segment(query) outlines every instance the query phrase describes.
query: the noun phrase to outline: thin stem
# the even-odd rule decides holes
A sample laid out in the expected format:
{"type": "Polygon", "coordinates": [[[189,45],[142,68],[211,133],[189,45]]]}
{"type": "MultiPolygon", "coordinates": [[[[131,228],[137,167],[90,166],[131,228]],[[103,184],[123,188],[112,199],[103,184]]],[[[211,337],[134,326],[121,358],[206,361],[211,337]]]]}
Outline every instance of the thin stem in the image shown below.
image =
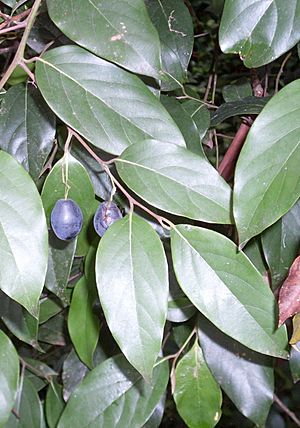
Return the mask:
{"type": "Polygon", "coordinates": [[[215,166],[217,170],[219,167],[219,148],[217,134],[215,129],[213,133],[214,138],[214,142],[216,153],[216,164],[215,166]]]}
{"type": "Polygon", "coordinates": [[[32,74],[32,72],[26,64],[21,61],[19,64],[19,65],[27,74],[30,78],[33,84],[35,84],[35,77],[33,72],[32,74]]]}
{"type": "Polygon", "coordinates": [[[6,28],[0,30],[0,35],[3,34],[15,31],[21,29],[23,29],[27,24],[27,20],[26,20],[22,22],[18,24],[17,24],[14,26],[6,28]]]}
{"type": "Polygon", "coordinates": [[[26,22],[27,22],[23,35],[13,60],[3,76],[0,82],[0,90],[2,89],[12,73],[18,64],[23,60],[25,49],[30,32],[33,25],[40,6],[42,0],[35,0],[30,13],[26,22]]]}
{"type": "Polygon", "coordinates": [[[282,402],[276,394],[274,394],[273,397],[273,401],[279,406],[282,411],[288,415],[291,420],[299,427],[300,427],[300,421],[294,413],[282,402]]]}
{"type": "Polygon", "coordinates": [[[289,52],[285,57],[281,65],[278,73],[276,77],[275,86],[275,93],[277,93],[279,89],[280,78],[283,72],[283,70],[287,62],[291,56],[292,54],[292,52],[289,52]]]}
{"type": "Polygon", "coordinates": [[[65,187],[64,195],[64,199],[67,199],[70,188],[69,183],[68,185],[69,165],[69,148],[72,137],[72,133],[68,130],[68,134],[67,139],[65,143],[63,160],[62,165],[62,180],[65,187]]]}

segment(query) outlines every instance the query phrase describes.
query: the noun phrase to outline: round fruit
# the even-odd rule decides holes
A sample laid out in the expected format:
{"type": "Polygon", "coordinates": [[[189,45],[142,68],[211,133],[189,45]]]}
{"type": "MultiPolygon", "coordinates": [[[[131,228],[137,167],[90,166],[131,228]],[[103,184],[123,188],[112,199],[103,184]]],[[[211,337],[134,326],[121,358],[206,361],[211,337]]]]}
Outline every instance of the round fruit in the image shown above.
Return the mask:
{"type": "Polygon", "coordinates": [[[94,222],[94,227],[98,235],[102,237],[108,228],[112,224],[117,220],[122,218],[121,212],[117,205],[113,202],[106,201],[100,204],[95,214],[93,224],[94,222]]]}
{"type": "Polygon", "coordinates": [[[79,206],[71,199],[59,199],[56,203],[51,213],[51,225],[54,232],[57,237],[62,240],[70,240],[74,238],[78,235],[81,230],[83,222],[83,215],[81,210],[79,206]]]}

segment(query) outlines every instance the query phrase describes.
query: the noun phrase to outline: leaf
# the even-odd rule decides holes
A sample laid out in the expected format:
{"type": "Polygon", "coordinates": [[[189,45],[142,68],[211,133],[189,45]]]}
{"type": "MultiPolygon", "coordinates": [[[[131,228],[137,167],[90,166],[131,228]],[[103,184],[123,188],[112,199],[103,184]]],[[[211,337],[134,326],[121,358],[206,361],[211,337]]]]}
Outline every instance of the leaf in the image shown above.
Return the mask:
{"type": "Polygon", "coordinates": [[[30,84],[18,85],[10,88],[6,93],[1,104],[0,111],[0,121],[1,137],[0,148],[11,154],[15,159],[19,161],[30,174],[35,182],[37,182],[44,163],[52,148],[52,144],[55,136],[55,117],[44,101],[39,92],[34,86],[30,84]]]}
{"type": "Polygon", "coordinates": [[[86,365],[84,365],[78,357],[73,348],[64,361],[63,366],[62,376],[63,386],[63,397],[65,401],[68,401],[71,395],[76,388],[82,381],[86,375],[89,371],[86,365]]]}
{"type": "Polygon", "coordinates": [[[192,18],[185,4],[180,0],[146,0],[145,2],[151,19],[157,30],[159,35],[161,46],[161,53],[163,68],[168,74],[169,80],[160,82],[162,91],[169,91],[178,88],[178,82],[183,83],[187,77],[187,70],[190,60],[193,48],[193,23],[192,18]]]}
{"type": "Polygon", "coordinates": [[[47,321],[54,316],[63,310],[63,306],[61,302],[57,299],[53,298],[53,296],[51,296],[51,297],[40,300],[39,322],[39,324],[41,324],[47,321]]]}
{"type": "Polygon", "coordinates": [[[0,316],[2,320],[8,329],[20,340],[38,349],[39,347],[37,340],[38,320],[31,315],[20,305],[0,291],[0,316]]]}
{"type": "Polygon", "coordinates": [[[167,312],[168,286],[168,271],[166,259],[161,241],[151,226],[144,220],[136,215],[130,214],[111,225],[101,240],[98,248],[96,260],[96,276],[99,298],[109,328],[117,343],[128,360],[145,378],[149,380],[160,349],[167,312]]]}
{"type": "Polygon", "coordinates": [[[271,99],[255,121],[249,132],[245,143],[240,154],[236,167],[234,193],[234,214],[239,234],[241,244],[264,230],[276,221],[291,208],[300,196],[300,172],[299,168],[300,154],[298,132],[300,125],[299,105],[300,95],[300,80],[295,80],[284,88],[271,99]]]}
{"type": "Polygon", "coordinates": [[[247,97],[251,97],[253,92],[252,89],[250,81],[247,79],[239,79],[239,80],[229,85],[225,85],[222,90],[222,94],[224,99],[226,103],[235,101],[240,100],[242,100],[247,97]]]}
{"type": "Polygon", "coordinates": [[[183,138],[174,122],[155,96],[139,78],[112,64],[103,60],[76,46],[64,46],[47,52],[38,62],[36,69],[36,80],[42,94],[53,111],[65,122],[96,146],[110,153],[118,155],[127,147],[137,141],[153,138],[159,138],[163,141],[185,146],[183,138]]]}
{"type": "Polygon", "coordinates": [[[292,346],[290,354],[289,365],[292,376],[294,383],[298,382],[300,379],[300,349],[299,351],[300,342],[299,342],[294,346],[292,346]]]}
{"type": "Polygon", "coordinates": [[[279,0],[270,0],[259,2],[256,0],[237,0],[233,2],[230,0],[226,0],[224,8],[219,32],[220,42],[220,46],[223,52],[228,53],[238,53],[246,66],[250,68],[256,68],[269,63],[273,61],[293,47],[300,40],[300,27],[299,23],[300,15],[300,7],[297,0],[292,0],[287,3],[283,3],[279,0]]]}
{"type": "Polygon", "coordinates": [[[293,325],[293,333],[291,338],[289,342],[291,345],[297,347],[297,344],[300,340],[300,313],[296,313],[294,316],[292,321],[293,325]]]}
{"type": "Polygon", "coordinates": [[[75,253],[77,240],[76,239],[69,241],[63,241],[57,238],[53,231],[49,230],[49,244],[48,267],[45,282],[45,287],[61,299],[64,304],[69,304],[68,296],[66,294],[66,289],[68,282],[75,253]]]}
{"type": "Polygon", "coordinates": [[[242,414],[253,421],[258,426],[264,426],[271,406],[273,401],[274,385],[274,370],[270,358],[254,352],[245,347],[222,333],[217,329],[205,318],[201,317],[199,324],[199,333],[200,343],[203,351],[204,357],[214,377],[228,396],[233,402],[242,414]]]}
{"type": "Polygon", "coordinates": [[[1,351],[0,356],[0,394],[1,398],[0,403],[0,426],[4,426],[5,423],[9,417],[9,416],[14,404],[17,392],[18,385],[19,371],[19,364],[18,355],[12,343],[8,337],[0,330],[0,347],[1,351]]]}
{"type": "Polygon", "coordinates": [[[62,386],[55,382],[51,382],[48,387],[45,403],[46,417],[49,428],[56,428],[58,422],[62,412],[65,406],[62,396],[62,386]]]}
{"type": "Polygon", "coordinates": [[[32,180],[20,164],[5,152],[1,150],[0,155],[0,287],[3,292],[26,308],[32,316],[38,317],[38,302],[44,283],[47,265],[47,242],[48,236],[44,212],[39,194],[32,180]]]}
{"type": "Polygon", "coordinates": [[[174,398],[178,412],[189,428],[207,427],[205,428],[213,427],[217,424],[221,416],[222,393],[219,387],[208,368],[205,361],[200,347],[196,341],[194,345],[190,350],[180,361],[176,368],[176,388],[174,394],[174,398]]]}
{"type": "Polygon", "coordinates": [[[45,428],[45,424],[43,410],[42,405],[37,392],[34,387],[32,383],[24,376],[23,383],[21,383],[19,388],[17,400],[16,399],[17,405],[15,409],[18,418],[12,413],[7,424],[4,428],[21,428],[25,427],[36,428],[45,428]]]}
{"type": "MultiPolygon", "coordinates": [[[[96,205],[93,187],[86,170],[72,155],[68,154],[55,164],[47,177],[44,184],[41,195],[43,202],[48,224],[50,223],[50,214],[55,204],[58,199],[63,199],[65,194],[65,186],[63,182],[63,174],[66,170],[68,164],[68,184],[70,187],[68,194],[68,198],[73,199],[81,208],[83,215],[83,227],[77,239],[77,254],[85,254],[89,247],[91,240],[89,233],[89,225],[91,224],[96,205]]],[[[58,244],[58,241],[53,239],[49,242],[56,250],[51,250],[50,257],[50,261],[48,275],[49,280],[53,280],[53,274],[58,277],[61,283],[65,283],[67,274],[71,267],[73,250],[72,244],[58,244]],[[66,264],[65,268],[67,272],[63,272],[60,268],[60,275],[58,271],[57,262],[63,257],[66,264]]],[[[61,284],[56,283],[55,289],[61,288],[61,284]]]]}
{"type": "Polygon", "coordinates": [[[40,326],[38,335],[39,341],[54,345],[61,346],[66,346],[65,323],[64,313],[61,312],[56,315],[40,326]]]}
{"type": "Polygon", "coordinates": [[[207,131],[210,126],[210,117],[211,119],[210,113],[206,105],[199,101],[199,102],[192,100],[188,100],[182,104],[183,109],[189,114],[195,124],[197,128],[199,133],[200,139],[202,141],[207,131]]]}
{"type": "Polygon", "coordinates": [[[231,189],[207,160],[195,154],[184,148],[154,140],[150,140],[133,145],[125,150],[116,161],[117,171],[128,187],[150,204],[165,211],[190,218],[215,223],[231,223],[230,207],[231,189]]]}
{"type": "Polygon", "coordinates": [[[279,325],[283,324],[286,320],[300,311],[300,255],[294,261],[289,271],[288,276],[280,289],[278,302],[279,306],[279,325]]]}
{"type": "Polygon", "coordinates": [[[179,283],[184,292],[197,309],[222,331],[249,348],[261,353],[282,358],[288,357],[285,349],[287,342],[286,330],[281,328],[276,331],[277,321],[277,309],[274,296],[262,277],[243,252],[239,252],[235,244],[224,236],[211,230],[185,225],[177,225],[171,232],[171,239],[172,255],[175,272],[179,283]]]}
{"type": "Polygon", "coordinates": [[[67,0],[63,2],[59,0],[47,0],[49,15],[59,29],[75,42],[97,55],[136,73],[159,78],[163,77],[160,55],[160,44],[157,32],[151,22],[143,0],[105,0],[100,2],[96,0],[90,0],[84,3],[80,0],[67,0]],[[90,25],[78,25],[78,22],[90,23],[90,25]]]}
{"type": "Polygon", "coordinates": [[[164,393],[159,401],[150,417],[143,426],[142,428],[159,428],[161,425],[165,409],[166,399],[166,392],[164,392],[164,393]]]}
{"type": "Polygon", "coordinates": [[[298,254],[300,243],[300,201],[298,201],[282,218],[263,232],[261,236],[264,254],[270,270],[273,288],[277,288],[287,276],[289,268],[298,254]]]}
{"type": "Polygon", "coordinates": [[[122,354],[105,361],[92,370],[86,377],[79,387],[75,391],[70,398],[59,422],[58,428],[66,428],[71,426],[74,428],[80,428],[87,426],[101,428],[122,428],[126,426],[130,426],[130,428],[139,428],[145,423],[152,413],[166,388],[168,380],[168,367],[166,363],[160,364],[154,369],[152,384],[146,383],[142,377],[126,360],[122,354]]]}
{"type": "Polygon", "coordinates": [[[204,152],[200,140],[198,129],[196,125],[191,117],[186,111],[181,103],[175,98],[163,95],[160,98],[162,103],[169,113],[181,131],[186,143],[187,149],[201,156],[204,156],[204,152]]]}
{"type": "Polygon", "coordinates": [[[68,328],[70,336],[77,353],[82,361],[91,369],[93,366],[93,354],[99,338],[99,319],[93,311],[93,304],[96,298],[97,294],[95,283],[91,283],[83,276],[77,283],[73,292],[71,304],[68,317],[68,328]]]}
{"type": "Polygon", "coordinates": [[[255,238],[252,238],[248,244],[243,248],[243,251],[263,277],[265,277],[267,281],[265,282],[269,283],[268,279],[266,278],[268,275],[268,267],[267,267],[260,239],[259,240],[259,237],[255,238]]]}
{"type": "Polygon", "coordinates": [[[211,119],[211,127],[217,127],[221,123],[227,119],[231,117],[247,115],[254,114],[259,114],[268,102],[270,98],[266,97],[255,97],[251,96],[243,99],[224,103],[212,114],[211,119]]]}

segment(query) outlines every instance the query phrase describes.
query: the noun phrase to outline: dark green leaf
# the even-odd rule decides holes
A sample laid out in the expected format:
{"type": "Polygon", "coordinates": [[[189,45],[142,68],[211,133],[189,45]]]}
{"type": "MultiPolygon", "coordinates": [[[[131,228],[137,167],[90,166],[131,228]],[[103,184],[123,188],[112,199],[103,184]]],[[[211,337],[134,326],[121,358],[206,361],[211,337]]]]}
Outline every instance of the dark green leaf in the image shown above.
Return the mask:
{"type": "Polygon", "coordinates": [[[61,312],[44,323],[40,326],[38,336],[39,341],[54,345],[60,346],[64,346],[66,344],[65,339],[66,339],[65,334],[65,322],[64,313],[61,312]]]}
{"type": "Polygon", "coordinates": [[[229,85],[225,85],[222,90],[222,94],[224,99],[226,103],[245,99],[243,98],[251,97],[252,95],[252,89],[250,81],[246,79],[241,79],[236,82],[229,85]]]}
{"type": "Polygon", "coordinates": [[[118,355],[105,361],[92,370],[86,377],[79,387],[75,391],[70,398],[59,422],[58,428],[81,428],[86,425],[92,428],[122,428],[126,426],[130,426],[130,428],[140,428],[148,419],[152,413],[166,388],[168,380],[168,368],[167,363],[160,364],[154,370],[151,384],[145,382],[141,375],[130,365],[122,355],[118,355]]]}
{"type": "Polygon", "coordinates": [[[44,283],[47,266],[47,244],[48,236],[44,212],[39,194],[31,178],[19,163],[6,152],[0,151],[0,287],[3,292],[26,308],[34,317],[38,317],[38,302],[44,283]]]}
{"type": "MultiPolygon", "coordinates": [[[[252,238],[248,244],[243,248],[243,250],[246,255],[251,261],[262,276],[266,277],[267,275],[268,268],[265,260],[263,251],[260,239],[258,238],[252,238]]],[[[268,279],[266,278],[266,279],[268,283],[268,279]]]]}
{"type": "Polygon", "coordinates": [[[251,96],[243,99],[225,103],[220,106],[211,116],[211,127],[215,127],[227,119],[238,115],[243,116],[243,115],[258,114],[260,113],[270,98],[264,97],[260,98],[251,96]]]}
{"type": "Polygon", "coordinates": [[[298,0],[292,0],[285,2],[278,0],[259,1],[255,0],[226,0],[221,21],[219,37],[220,37],[220,46],[223,52],[228,53],[238,53],[246,66],[250,68],[256,68],[271,62],[293,47],[300,40],[300,5],[298,0]]]}
{"type": "Polygon", "coordinates": [[[214,324],[222,331],[249,348],[261,353],[284,358],[288,357],[285,349],[287,342],[286,330],[282,328],[275,330],[278,323],[277,314],[278,310],[273,294],[259,273],[243,252],[239,252],[235,244],[225,237],[211,230],[185,225],[173,227],[171,234],[172,255],[176,276],[181,287],[193,304],[214,324]]]}
{"type": "Polygon", "coordinates": [[[47,321],[51,318],[57,314],[62,311],[63,307],[62,303],[57,299],[56,299],[51,296],[51,297],[40,300],[39,325],[47,321]]]}
{"type": "Polygon", "coordinates": [[[68,317],[68,328],[70,336],[77,353],[82,361],[90,368],[93,366],[93,356],[99,337],[99,319],[93,311],[93,304],[96,298],[97,294],[95,283],[89,281],[83,276],[76,285],[72,295],[72,299],[68,317]]]}
{"type": "Polygon", "coordinates": [[[63,397],[65,401],[69,401],[68,400],[70,396],[76,388],[82,381],[88,372],[89,371],[86,365],[84,365],[78,357],[73,348],[65,360],[63,364],[62,380],[63,382],[63,397]]]}
{"type": "Polygon", "coordinates": [[[101,240],[98,248],[96,262],[96,274],[99,297],[109,328],[125,356],[129,361],[145,378],[150,379],[153,367],[159,353],[167,314],[168,282],[167,263],[162,244],[157,234],[147,222],[135,214],[129,214],[124,218],[115,222],[107,231],[101,240]]]}
{"type": "Polygon", "coordinates": [[[156,406],[153,412],[150,417],[147,421],[143,426],[143,428],[159,428],[161,425],[162,420],[165,409],[166,396],[166,392],[165,392],[156,406]]]}
{"type": "Polygon", "coordinates": [[[26,366],[27,370],[41,378],[43,378],[50,382],[52,381],[54,377],[58,375],[58,373],[56,372],[46,364],[41,361],[40,360],[27,357],[23,357],[23,360],[26,366]]]}
{"type": "Polygon", "coordinates": [[[300,379],[300,352],[299,347],[300,343],[298,342],[296,345],[291,348],[291,350],[289,364],[292,376],[295,383],[299,381],[300,379]]]}
{"type": "Polygon", "coordinates": [[[231,189],[207,160],[195,154],[184,148],[154,140],[150,140],[133,145],[125,150],[120,158],[116,162],[118,172],[123,180],[132,190],[149,203],[164,211],[198,220],[215,223],[231,223],[230,205],[231,189]]]}
{"type": "Polygon", "coordinates": [[[207,131],[210,126],[210,113],[208,109],[204,103],[199,102],[192,100],[191,100],[184,102],[182,105],[183,109],[189,114],[196,126],[197,127],[201,142],[204,137],[207,131]]]}
{"type": "Polygon", "coordinates": [[[37,182],[44,163],[51,150],[55,134],[55,117],[44,101],[39,92],[33,85],[29,84],[24,85],[20,84],[12,87],[7,91],[1,104],[0,113],[0,121],[1,137],[0,148],[11,154],[15,159],[19,161],[30,174],[35,182],[37,182]]]}
{"type": "Polygon", "coordinates": [[[17,392],[19,373],[19,364],[18,355],[12,343],[8,337],[0,330],[0,350],[1,348],[0,357],[0,394],[1,398],[0,403],[0,426],[2,427],[8,419],[14,404],[17,392]]]}
{"type": "Polygon", "coordinates": [[[300,200],[284,216],[262,234],[262,243],[265,257],[270,269],[273,288],[277,288],[280,285],[287,275],[292,263],[298,254],[300,243],[300,200]]]}
{"type": "Polygon", "coordinates": [[[9,330],[20,340],[34,347],[39,348],[37,341],[38,320],[31,315],[23,307],[0,291],[0,316],[2,320],[9,330]]]}
{"type": "MultiPolygon", "coordinates": [[[[47,219],[49,225],[50,213],[58,199],[63,199],[65,194],[65,186],[63,182],[63,175],[68,168],[68,186],[70,187],[68,193],[68,198],[73,199],[81,208],[83,215],[83,227],[77,239],[77,254],[85,254],[89,247],[90,242],[89,229],[95,209],[96,202],[94,200],[94,192],[92,184],[85,168],[72,156],[68,154],[55,164],[45,181],[42,192],[42,198],[47,219]]],[[[60,244],[54,239],[50,241],[52,245],[48,275],[50,289],[58,291],[66,283],[68,274],[70,272],[74,249],[73,244],[69,243],[60,244]],[[59,265],[62,256],[65,264],[63,269],[59,265]]]]}
{"type": "Polygon", "coordinates": [[[36,77],[38,85],[46,101],[58,116],[65,122],[80,133],[96,146],[110,153],[118,155],[127,147],[136,141],[154,138],[180,145],[185,145],[183,137],[174,122],[155,96],[139,78],[112,64],[103,60],[76,46],[65,46],[48,51],[36,65],[36,77]]]}
{"type": "Polygon", "coordinates": [[[95,54],[136,73],[159,78],[164,77],[161,69],[160,44],[157,32],[151,22],[143,0],[100,0],[92,0],[85,2],[78,0],[47,0],[49,15],[54,22],[68,37],[95,54]],[[83,21],[92,25],[77,25],[83,21]]]}
{"type": "Polygon", "coordinates": [[[300,96],[300,80],[296,80],[285,87],[271,99],[256,120],[250,130],[238,160],[236,168],[234,192],[234,214],[241,244],[264,230],[276,221],[291,208],[300,196],[300,171],[299,167],[300,159],[299,131],[300,125],[300,108],[299,104],[300,96]]]}
{"type": "Polygon", "coordinates": [[[150,16],[158,32],[161,44],[161,52],[163,68],[169,75],[169,81],[161,81],[161,88],[165,91],[169,91],[178,87],[178,82],[183,83],[187,76],[187,70],[193,48],[193,25],[192,18],[185,4],[180,0],[146,0],[145,2],[150,16]]]}
{"type": "Polygon", "coordinates": [[[64,304],[68,304],[68,297],[66,294],[66,289],[71,269],[77,243],[76,239],[69,241],[63,241],[57,238],[53,231],[49,230],[49,246],[48,267],[45,282],[45,287],[61,299],[64,304]]]}
{"type": "Polygon", "coordinates": [[[245,347],[222,333],[217,329],[205,318],[201,317],[199,324],[200,330],[200,341],[205,359],[213,375],[222,388],[237,407],[246,417],[251,419],[258,426],[264,426],[273,400],[274,386],[274,376],[272,364],[270,358],[254,352],[245,347]]]}
{"type": "Polygon", "coordinates": [[[56,428],[60,417],[63,410],[65,406],[62,396],[62,386],[56,382],[52,382],[48,387],[45,403],[46,418],[49,428],[56,428]]]}
{"type": "Polygon", "coordinates": [[[203,356],[202,351],[197,341],[187,354],[181,359],[176,368],[176,386],[174,394],[174,399],[176,403],[177,410],[189,428],[196,428],[203,427],[207,428],[214,427],[219,421],[221,414],[222,393],[219,387],[208,368],[203,356]]]}

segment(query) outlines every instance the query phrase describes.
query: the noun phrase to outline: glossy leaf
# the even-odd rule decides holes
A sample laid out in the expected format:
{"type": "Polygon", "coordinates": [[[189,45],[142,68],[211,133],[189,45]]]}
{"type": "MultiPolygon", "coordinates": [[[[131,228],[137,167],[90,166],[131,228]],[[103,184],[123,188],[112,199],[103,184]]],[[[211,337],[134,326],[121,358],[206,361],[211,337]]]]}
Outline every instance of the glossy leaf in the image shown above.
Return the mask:
{"type": "Polygon", "coordinates": [[[178,82],[183,83],[186,79],[188,66],[191,56],[193,48],[193,25],[192,18],[185,4],[180,0],[146,0],[145,3],[148,8],[148,12],[158,32],[161,45],[161,51],[163,70],[167,72],[168,80],[161,82],[161,88],[165,91],[169,91],[179,87],[178,82]]]}
{"type": "Polygon", "coordinates": [[[27,312],[24,307],[8,297],[4,293],[0,292],[0,316],[2,320],[8,329],[20,340],[36,348],[40,348],[37,341],[38,320],[27,312]]]}
{"type": "Polygon", "coordinates": [[[71,426],[74,428],[81,428],[84,426],[88,426],[92,428],[122,428],[125,426],[130,426],[130,428],[140,428],[148,419],[152,413],[166,388],[168,380],[168,368],[166,363],[160,364],[155,368],[151,385],[145,382],[141,375],[127,362],[123,355],[119,355],[105,361],[92,370],[86,377],[79,387],[75,391],[70,398],[59,422],[58,428],[66,428],[71,426]]]}
{"type": "Polygon", "coordinates": [[[161,78],[163,74],[161,69],[160,46],[158,35],[149,17],[143,0],[111,0],[82,2],[81,0],[67,0],[63,2],[59,0],[47,0],[49,15],[59,29],[75,42],[97,55],[138,74],[147,75],[157,78],[161,78]],[[78,25],[79,21],[88,22],[92,25],[78,25]]]}
{"type": "Polygon", "coordinates": [[[37,392],[34,387],[32,383],[25,377],[20,385],[16,402],[15,410],[15,414],[11,414],[11,415],[5,428],[21,428],[25,427],[36,428],[45,428],[45,423],[42,405],[37,392]],[[15,416],[16,413],[18,417],[15,416]]]}
{"type": "Polygon", "coordinates": [[[66,289],[69,278],[76,247],[77,240],[65,241],[60,240],[55,236],[54,232],[50,230],[49,233],[49,246],[48,267],[45,282],[45,287],[58,297],[59,297],[64,304],[68,304],[68,297],[66,294],[66,289]]]}
{"type": "Polygon", "coordinates": [[[39,322],[39,324],[41,324],[47,321],[51,318],[56,315],[63,310],[63,306],[61,302],[57,299],[53,298],[53,296],[51,296],[51,297],[40,300],[39,322]]]}
{"type": "Polygon", "coordinates": [[[2,427],[8,419],[14,404],[17,392],[18,385],[19,371],[19,364],[18,355],[12,343],[8,337],[0,330],[0,347],[1,351],[0,356],[0,395],[1,399],[0,402],[0,426],[2,427]]]}
{"type": "MultiPolygon", "coordinates": [[[[77,239],[77,254],[85,254],[88,250],[90,241],[89,234],[89,226],[91,223],[94,212],[95,202],[93,206],[94,198],[94,192],[92,184],[88,175],[85,169],[72,155],[68,154],[55,164],[45,181],[42,192],[42,198],[47,219],[49,225],[50,213],[58,199],[64,199],[65,191],[65,186],[63,182],[62,175],[68,167],[68,183],[69,187],[68,198],[72,199],[78,204],[82,211],[83,215],[83,227],[77,239]]],[[[52,243],[53,247],[56,247],[57,251],[51,251],[52,263],[56,267],[52,269],[50,260],[50,271],[48,274],[53,280],[53,274],[58,278],[59,274],[52,271],[60,269],[60,278],[55,279],[56,283],[55,288],[61,287],[57,280],[58,279],[64,284],[66,280],[66,276],[70,270],[72,259],[72,244],[58,244],[58,241],[53,238],[52,243]],[[56,265],[60,258],[59,254],[64,254],[66,272],[56,265]]]]}
{"type": "Polygon", "coordinates": [[[76,353],[73,348],[64,361],[63,366],[62,376],[63,386],[63,397],[66,402],[69,398],[78,385],[80,384],[86,375],[89,371],[88,367],[81,362],[76,353]]]}
{"type": "Polygon", "coordinates": [[[254,114],[259,114],[263,108],[270,99],[265,97],[260,98],[251,96],[243,99],[229,102],[223,104],[212,114],[211,119],[211,126],[214,127],[218,126],[221,123],[231,117],[247,115],[254,114]]]}
{"type": "Polygon", "coordinates": [[[166,397],[166,392],[165,392],[156,406],[153,412],[150,417],[147,421],[143,426],[142,428],[158,428],[161,424],[165,409],[166,397]]]}
{"type": "Polygon", "coordinates": [[[167,312],[168,287],[167,264],[162,244],[157,234],[147,222],[138,216],[130,214],[112,224],[100,241],[97,253],[96,264],[96,275],[99,298],[109,328],[122,351],[130,363],[147,379],[151,378],[152,370],[160,349],[167,312]]]}
{"type": "Polygon", "coordinates": [[[48,387],[45,403],[46,418],[49,428],[56,428],[58,422],[62,412],[65,406],[62,396],[62,387],[59,383],[51,382],[48,387]]]}
{"type": "Polygon", "coordinates": [[[160,99],[162,103],[174,120],[181,131],[186,143],[187,149],[201,156],[205,156],[203,150],[200,140],[198,129],[195,123],[192,118],[181,103],[173,97],[162,95],[160,99]]]}
{"type": "Polygon", "coordinates": [[[280,0],[270,0],[258,2],[257,0],[226,0],[221,21],[219,37],[220,37],[220,46],[223,52],[228,53],[238,53],[246,66],[250,68],[256,68],[271,62],[292,48],[300,40],[300,5],[298,0],[291,0],[287,3],[280,0]]]}
{"type": "Polygon", "coordinates": [[[263,251],[261,243],[259,237],[250,240],[250,241],[243,249],[243,251],[250,260],[254,265],[261,275],[265,277],[267,283],[269,282],[267,278],[268,267],[265,260],[263,251]]]}
{"type": "Polygon", "coordinates": [[[29,173],[35,182],[37,182],[44,163],[51,150],[55,134],[55,117],[41,96],[38,90],[30,83],[25,85],[18,85],[10,88],[6,93],[1,104],[0,111],[0,123],[1,135],[0,148],[11,154],[29,173]]]}
{"type": "Polygon", "coordinates": [[[181,359],[176,368],[176,388],[174,393],[174,397],[177,409],[179,413],[189,428],[194,428],[203,427],[207,428],[214,427],[219,421],[221,414],[222,393],[219,387],[206,364],[201,349],[196,342],[188,353],[181,359]]]}
{"type": "Polygon", "coordinates": [[[277,330],[276,302],[272,293],[262,277],[242,251],[239,252],[235,244],[224,236],[210,230],[186,225],[181,225],[173,228],[171,233],[172,255],[175,272],[179,283],[184,292],[193,304],[214,324],[222,331],[249,348],[264,354],[284,358],[288,357],[285,349],[287,342],[286,330],[281,328],[277,330]]]}
{"type": "Polygon", "coordinates": [[[93,311],[93,304],[97,295],[97,291],[94,283],[91,283],[83,276],[76,285],[72,295],[72,299],[68,317],[68,328],[71,339],[80,358],[90,369],[93,365],[93,354],[99,338],[99,319],[93,311]]]}
{"type": "Polygon", "coordinates": [[[279,326],[283,323],[289,318],[299,312],[300,312],[300,255],[294,261],[289,271],[288,277],[285,280],[279,292],[279,297],[278,301],[279,307],[279,326]]]}
{"type": "Polygon", "coordinates": [[[189,114],[196,126],[197,127],[200,138],[201,142],[202,141],[210,125],[211,116],[209,111],[205,104],[192,100],[191,100],[184,102],[182,105],[183,109],[189,114]]]}
{"type": "Polygon", "coordinates": [[[255,121],[249,132],[245,143],[240,154],[236,167],[234,193],[234,214],[239,234],[241,244],[264,230],[276,221],[292,207],[299,197],[300,193],[300,171],[298,167],[300,160],[300,154],[298,132],[300,125],[299,105],[300,95],[300,80],[296,80],[284,88],[271,99],[255,121]]]}
{"type": "Polygon", "coordinates": [[[270,269],[272,281],[272,287],[276,288],[280,285],[287,275],[293,261],[297,256],[300,245],[300,201],[298,201],[283,217],[270,227],[261,235],[264,254],[267,262],[270,269]]]}
{"type": "Polygon", "coordinates": [[[118,155],[127,147],[137,141],[152,138],[158,138],[164,141],[180,145],[184,145],[183,137],[174,122],[159,101],[139,78],[112,64],[103,60],[76,46],[64,46],[47,52],[38,63],[36,67],[36,77],[38,86],[47,102],[55,113],[64,121],[96,146],[110,153],[118,155]]]}
{"type": "Polygon", "coordinates": [[[2,150],[0,156],[0,287],[3,292],[26,308],[34,317],[38,317],[38,302],[44,283],[47,265],[47,242],[48,236],[44,212],[39,194],[31,178],[19,163],[2,150]]]}
{"type": "Polygon", "coordinates": [[[215,223],[231,223],[230,207],[231,189],[207,160],[195,154],[184,148],[154,140],[150,140],[146,142],[136,144],[125,150],[116,162],[118,172],[122,179],[132,190],[149,203],[162,210],[175,214],[198,220],[215,223]]]}
{"type": "Polygon", "coordinates": [[[217,329],[205,318],[201,317],[199,324],[199,334],[201,347],[206,361],[215,379],[244,416],[250,419],[258,426],[264,426],[273,400],[274,386],[274,376],[272,362],[270,358],[254,352],[235,341],[217,329]]]}

